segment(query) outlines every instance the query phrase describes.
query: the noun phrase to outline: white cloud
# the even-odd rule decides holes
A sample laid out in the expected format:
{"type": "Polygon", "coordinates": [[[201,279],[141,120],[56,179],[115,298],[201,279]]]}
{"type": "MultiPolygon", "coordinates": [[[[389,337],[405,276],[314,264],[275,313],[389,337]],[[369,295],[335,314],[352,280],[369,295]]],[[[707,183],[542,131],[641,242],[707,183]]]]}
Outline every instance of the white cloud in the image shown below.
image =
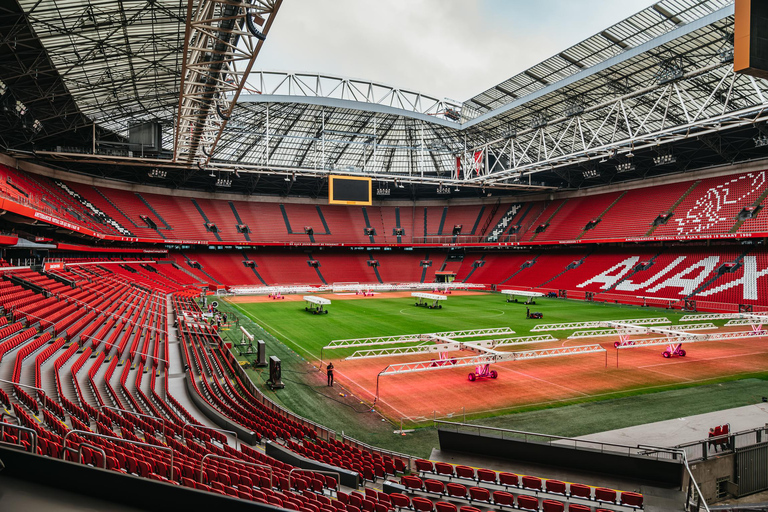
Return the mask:
{"type": "Polygon", "coordinates": [[[389,0],[385,2],[369,0],[287,0],[282,6],[257,63],[256,69],[314,72],[361,78],[441,97],[465,100],[650,5],[650,0],[541,0],[534,2],[523,0],[389,0]]]}

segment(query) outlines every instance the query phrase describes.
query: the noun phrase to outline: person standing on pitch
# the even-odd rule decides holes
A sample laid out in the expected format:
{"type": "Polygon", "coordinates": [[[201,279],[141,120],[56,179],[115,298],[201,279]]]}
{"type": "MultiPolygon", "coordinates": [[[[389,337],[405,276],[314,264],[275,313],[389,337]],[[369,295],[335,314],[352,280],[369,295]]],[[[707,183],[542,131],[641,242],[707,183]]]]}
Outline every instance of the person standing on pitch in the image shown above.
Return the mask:
{"type": "Polygon", "coordinates": [[[330,362],[327,367],[327,385],[329,386],[333,386],[334,378],[334,366],[332,362],[330,362]]]}

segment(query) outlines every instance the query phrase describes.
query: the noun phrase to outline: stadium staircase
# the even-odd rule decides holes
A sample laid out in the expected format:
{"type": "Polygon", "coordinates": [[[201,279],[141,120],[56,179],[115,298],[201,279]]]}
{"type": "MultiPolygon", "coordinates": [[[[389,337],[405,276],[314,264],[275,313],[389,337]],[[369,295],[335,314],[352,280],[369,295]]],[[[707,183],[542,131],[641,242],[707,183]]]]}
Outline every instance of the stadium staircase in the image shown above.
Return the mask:
{"type": "MultiPolygon", "coordinates": [[[[174,230],[159,213],[140,193],[136,192],[135,195],[156,217],[162,223],[166,230],[174,230]]],[[[159,227],[157,230],[159,231],[159,227]]]]}
{"type": "MultiPolygon", "coordinates": [[[[694,190],[703,180],[695,180],[692,184],[687,190],[665,213],[668,215],[672,215],[676,209],[694,190]]],[[[654,224],[645,234],[645,236],[651,236],[655,230],[660,226],[654,224]]]]}
{"type": "MultiPolygon", "coordinates": [[[[207,277],[213,282],[217,284],[222,285],[223,283],[218,280],[205,271],[201,264],[200,267],[195,269],[197,270],[207,277]]],[[[192,260],[182,252],[178,253],[183,257],[184,257],[187,262],[191,267],[191,262],[194,260],[192,260]]]]}
{"type": "MultiPolygon", "coordinates": [[[[751,204],[748,206],[756,208],[761,205],[766,198],[768,198],[768,188],[751,204]]],[[[743,219],[739,218],[733,227],[729,231],[729,233],[736,233],[741,227],[747,219],[743,219]]],[[[763,215],[767,214],[763,211],[763,215]]]]}
{"type": "MultiPolygon", "coordinates": [[[[605,215],[626,195],[628,191],[623,191],[606,209],[595,218],[595,226],[600,223],[605,215]]],[[[585,226],[583,230],[576,238],[577,241],[581,239],[593,228],[588,228],[585,226]]]]}
{"type": "Polygon", "coordinates": [[[107,214],[88,201],[78,193],[62,182],[57,180],[55,184],[61,188],[65,194],[70,196],[81,204],[85,208],[90,211],[93,218],[98,219],[98,222],[105,226],[110,227],[116,232],[124,236],[133,236],[133,233],[107,214]]]}
{"type": "Polygon", "coordinates": [[[579,260],[575,260],[571,263],[566,266],[564,270],[537,286],[538,289],[544,287],[551,282],[559,278],[565,274],[569,271],[577,268],[581,266],[585,261],[595,250],[593,249],[579,260]]]}
{"type": "MultiPolygon", "coordinates": [[[[318,261],[317,266],[314,266],[314,270],[315,270],[320,280],[324,285],[328,284],[322,274],[320,270],[320,264],[318,261]]],[[[309,265],[312,260],[317,261],[313,257],[311,252],[308,252],[307,255],[309,259],[308,263],[309,265]]]]}
{"type": "Polygon", "coordinates": [[[664,252],[662,251],[657,253],[647,260],[648,264],[643,266],[642,262],[638,262],[632,270],[625,276],[609,287],[605,290],[598,292],[601,293],[610,293],[618,286],[623,282],[633,277],[637,273],[642,271],[647,270],[654,266],[656,259],[664,252]]]}
{"type": "Polygon", "coordinates": [[[502,200],[497,199],[487,217],[479,234],[481,240],[485,235],[488,229],[491,225],[500,206],[502,200]]]}
{"type": "MultiPolygon", "coordinates": [[[[512,221],[522,208],[522,205],[518,203],[513,203],[509,207],[488,236],[484,241],[491,242],[497,242],[507,229],[511,225],[512,221]]],[[[498,208],[498,205],[494,208],[498,208]]],[[[494,213],[490,214],[494,216],[494,213]]]]}
{"type": "MultiPolygon", "coordinates": [[[[384,282],[381,277],[378,270],[377,266],[370,265],[373,270],[377,280],[380,284],[384,282]]],[[[373,261],[377,259],[375,258],[374,257],[373,252],[369,250],[368,253],[368,257],[369,261],[373,261]]]]}
{"type": "Polygon", "coordinates": [[[541,254],[537,254],[532,258],[521,265],[515,272],[505,279],[498,284],[502,285],[505,284],[514,278],[518,274],[523,271],[535,265],[537,261],[541,254]]]}
{"type": "Polygon", "coordinates": [[[244,260],[249,262],[253,262],[253,266],[248,265],[251,269],[253,273],[257,278],[263,285],[267,286],[267,284],[257,270],[256,271],[257,264],[250,259],[245,251],[242,251],[242,253],[244,260]]]}
{"type": "MultiPolygon", "coordinates": [[[[234,216],[236,220],[238,226],[245,225],[240,216],[233,201],[228,201],[228,204],[231,209],[234,216]]],[[[246,241],[251,241],[250,234],[251,233],[245,232],[242,233],[246,241]]]]}
{"type": "MultiPolygon", "coordinates": [[[[548,226],[552,220],[563,207],[569,200],[565,199],[566,200],[562,200],[555,210],[552,213],[545,221],[543,224],[548,226]]],[[[528,241],[535,241],[535,240],[539,234],[538,232],[534,232],[528,241]]]]}
{"type": "Polygon", "coordinates": [[[732,261],[719,265],[715,268],[711,277],[710,277],[693,291],[693,292],[685,297],[689,299],[695,297],[701,292],[709,288],[722,278],[730,274],[736,273],[741,268],[744,257],[749,254],[750,250],[748,249],[732,261]]]}
{"type": "MultiPolygon", "coordinates": [[[[211,222],[202,209],[196,200],[192,197],[191,201],[194,206],[202,218],[203,219],[206,230],[211,231],[208,226],[211,222]]],[[[218,241],[222,241],[221,237],[217,230],[212,232],[218,241]]]]}

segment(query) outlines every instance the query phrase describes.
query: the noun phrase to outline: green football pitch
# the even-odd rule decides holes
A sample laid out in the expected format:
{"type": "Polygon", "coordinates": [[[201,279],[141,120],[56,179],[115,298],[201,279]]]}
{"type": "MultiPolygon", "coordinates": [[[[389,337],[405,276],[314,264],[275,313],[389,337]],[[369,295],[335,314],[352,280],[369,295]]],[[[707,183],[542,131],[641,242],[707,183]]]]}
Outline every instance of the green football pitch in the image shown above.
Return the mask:
{"type": "MultiPolygon", "coordinates": [[[[598,320],[616,320],[636,318],[665,317],[675,324],[684,313],[676,310],[663,310],[630,306],[557,299],[538,298],[535,305],[529,306],[532,311],[541,311],[545,317],[541,320],[526,319],[526,305],[521,303],[507,303],[503,295],[492,293],[480,293],[471,295],[449,295],[441,310],[416,307],[413,298],[373,298],[346,300],[333,300],[327,315],[314,315],[304,310],[305,304],[301,301],[276,301],[233,304],[235,310],[248,317],[274,336],[307,359],[319,359],[323,347],[333,340],[502,327],[508,327],[515,331],[515,336],[527,335],[534,325],[541,323],[565,323],[598,320]]],[[[337,358],[349,355],[353,350],[335,350],[332,357],[337,358]]],[[[574,331],[554,331],[554,337],[566,337],[574,331]]]]}
{"type": "MultiPolygon", "coordinates": [[[[557,299],[539,299],[530,309],[545,314],[542,320],[525,319],[525,304],[505,302],[505,297],[494,292],[469,295],[449,295],[442,309],[417,308],[410,297],[350,299],[328,296],[333,300],[327,315],[314,315],[304,310],[305,303],[292,296],[284,302],[240,297],[234,303],[224,300],[220,308],[235,314],[239,324],[267,342],[267,354],[281,357],[286,388],[273,392],[264,385],[269,375],[265,369],[248,369],[250,377],[269,398],[302,416],[373,445],[427,457],[431,448],[437,446],[436,433],[429,422],[406,424],[417,429],[405,437],[392,435],[400,422],[371,409],[371,399],[344,386],[328,389],[319,363],[322,348],[332,340],[498,327],[508,327],[515,331],[514,336],[525,336],[535,324],[665,317],[673,324],[681,323],[682,311],[557,299]]],[[[755,366],[731,375],[722,374],[676,381],[664,381],[652,386],[618,387],[609,393],[556,400],[468,416],[467,422],[565,436],[574,436],[755,403],[767,394],[766,373],[755,366]]],[[[323,350],[323,358],[338,360],[351,354],[353,349],[323,350]]],[[[237,327],[223,332],[225,339],[236,345],[241,337],[237,327]]],[[[652,362],[662,362],[661,347],[654,347],[652,362]]],[[[554,337],[564,339],[574,331],[552,331],[554,337]]],[[[612,339],[598,340],[605,346],[610,346],[612,339]]],[[[252,361],[254,356],[244,355],[239,359],[252,361]]],[[[714,321],[720,327],[725,321],[714,321]]],[[[373,359],[376,368],[382,364],[373,359]]]]}

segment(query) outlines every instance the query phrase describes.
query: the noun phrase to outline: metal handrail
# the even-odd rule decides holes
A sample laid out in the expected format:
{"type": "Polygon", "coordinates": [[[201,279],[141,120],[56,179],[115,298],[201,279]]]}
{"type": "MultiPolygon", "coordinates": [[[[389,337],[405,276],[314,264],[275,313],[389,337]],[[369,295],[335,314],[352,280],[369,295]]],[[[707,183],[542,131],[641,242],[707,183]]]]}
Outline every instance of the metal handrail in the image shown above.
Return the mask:
{"type": "MultiPolygon", "coordinates": [[[[22,387],[33,389],[37,391],[47,397],[48,396],[46,392],[41,388],[27,384],[26,384],[0,379],[0,382],[22,387]]],[[[44,401],[42,405],[45,405],[44,401]]]]}
{"type": "MultiPolygon", "coordinates": [[[[123,442],[139,446],[143,446],[155,449],[159,449],[170,453],[170,480],[174,480],[174,462],[173,449],[167,446],[153,444],[137,441],[130,440],[125,438],[96,433],[88,431],[78,430],[70,430],[65,435],[62,442],[63,447],[66,449],[66,444],[68,437],[72,434],[81,434],[112,440],[116,442],[123,442]]],[[[65,451],[62,449],[62,458],[65,451]]]]}
{"type": "MultiPolygon", "coordinates": [[[[0,440],[4,437],[6,427],[12,428],[33,434],[32,437],[31,449],[32,453],[37,454],[38,438],[38,433],[34,429],[20,425],[15,425],[8,423],[1,422],[0,425],[0,440]]],[[[18,417],[16,421],[20,421],[18,417]]]]}
{"type": "Polygon", "coordinates": [[[99,416],[104,415],[101,409],[106,409],[115,411],[136,416],[149,418],[155,420],[159,420],[162,422],[163,428],[162,434],[165,439],[166,435],[166,424],[167,420],[161,417],[149,415],[141,413],[137,413],[133,412],[123,409],[105,405],[99,405],[99,416]]]}
{"type": "Polygon", "coordinates": [[[711,512],[693,475],[688,462],[686,454],[684,450],[673,449],[658,447],[651,445],[638,445],[638,448],[651,449],[658,451],[672,452],[681,454],[684,466],[693,485],[700,502],[703,506],[706,512],[711,512]]]}
{"type": "MultiPolygon", "coordinates": [[[[568,437],[523,431],[514,430],[495,427],[462,423],[452,422],[441,420],[434,420],[434,424],[439,424],[450,425],[458,427],[465,427],[474,428],[482,430],[488,430],[528,436],[548,438],[552,440],[570,441],[574,441],[582,443],[604,446],[608,446],[630,450],[635,450],[639,448],[638,446],[632,446],[613,443],[585,440],[568,437]]],[[[659,448],[655,451],[671,453],[675,449],[665,448],[659,448]]]]}
{"type": "Polygon", "coordinates": [[[274,487],[273,486],[273,469],[271,466],[259,464],[229,457],[227,457],[211,453],[208,453],[201,458],[200,468],[199,483],[203,483],[203,473],[204,465],[207,459],[216,459],[230,461],[239,463],[260,468],[265,468],[269,470],[270,476],[270,488],[274,487]]]}
{"type": "Polygon", "coordinates": [[[185,437],[187,427],[191,426],[200,429],[206,429],[215,431],[234,435],[235,439],[235,448],[237,451],[239,444],[239,440],[237,432],[218,428],[211,427],[203,425],[199,425],[189,422],[185,422],[182,428],[182,439],[186,442],[186,435],[185,437]]]}
{"type": "Polygon", "coordinates": [[[78,455],[78,462],[83,462],[82,451],[83,447],[88,447],[100,451],[103,457],[102,461],[103,465],[102,469],[106,469],[106,453],[104,449],[90,443],[85,442],[81,442],[77,449],[64,446],[64,450],[71,452],[76,452],[78,455]]]}

